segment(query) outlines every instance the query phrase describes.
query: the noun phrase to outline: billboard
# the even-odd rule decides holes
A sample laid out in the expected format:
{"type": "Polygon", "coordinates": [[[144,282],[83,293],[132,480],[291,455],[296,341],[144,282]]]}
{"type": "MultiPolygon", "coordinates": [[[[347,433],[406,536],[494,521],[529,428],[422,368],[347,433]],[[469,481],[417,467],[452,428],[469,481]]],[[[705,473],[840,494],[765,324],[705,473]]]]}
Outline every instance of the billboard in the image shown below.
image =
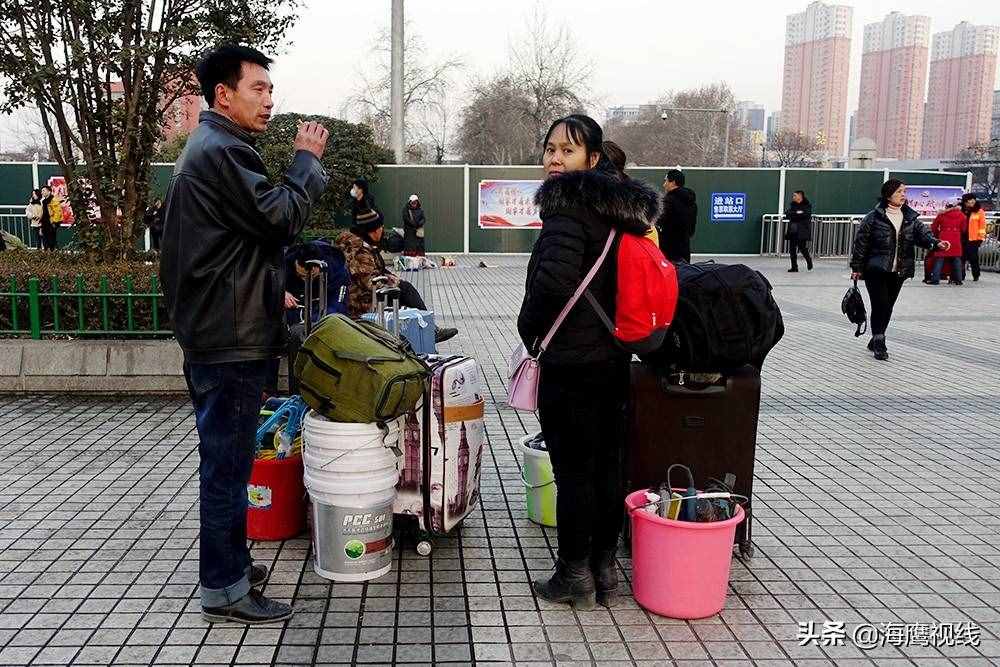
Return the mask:
{"type": "Polygon", "coordinates": [[[480,180],[479,185],[479,206],[478,215],[479,227],[483,229],[506,229],[537,230],[542,228],[538,207],[534,204],[534,195],[542,181],[538,180],[480,180]]]}
{"type": "Polygon", "coordinates": [[[957,204],[964,192],[964,188],[955,186],[939,186],[905,185],[907,204],[922,216],[934,217],[943,210],[948,203],[957,204]]]}

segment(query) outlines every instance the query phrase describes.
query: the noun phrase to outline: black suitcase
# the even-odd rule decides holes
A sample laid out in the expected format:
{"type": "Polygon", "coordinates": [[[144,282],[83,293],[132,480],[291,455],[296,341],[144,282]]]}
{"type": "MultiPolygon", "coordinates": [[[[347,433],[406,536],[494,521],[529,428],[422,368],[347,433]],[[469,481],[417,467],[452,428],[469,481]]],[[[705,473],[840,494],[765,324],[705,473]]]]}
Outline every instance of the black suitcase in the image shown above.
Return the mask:
{"type": "MultiPolygon", "coordinates": [[[[643,363],[633,363],[631,371],[631,393],[626,471],[629,491],[653,487],[666,480],[668,466],[675,463],[685,464],[693,471],[696,489],[704,489],[711,477],[722,481],[728,472],[736,475],[734,492],[751,499],[760,397],[760,377],[758,371],[750,365],[722,377],[682,374],[663,377],[643,363]]],[[[742,555],[749,558],[753,555],[751,536],[752,514],[751,502],[745,504],[746,520],[737,527],[735,541],[742,555]]]]}

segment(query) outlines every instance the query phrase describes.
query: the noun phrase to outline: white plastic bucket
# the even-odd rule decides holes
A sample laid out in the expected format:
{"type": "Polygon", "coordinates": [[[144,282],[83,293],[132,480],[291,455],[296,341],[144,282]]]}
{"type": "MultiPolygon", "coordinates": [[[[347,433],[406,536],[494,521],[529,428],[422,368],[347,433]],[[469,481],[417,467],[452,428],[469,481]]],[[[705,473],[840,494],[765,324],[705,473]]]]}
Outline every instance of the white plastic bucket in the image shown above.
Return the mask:
{"type": "Polygon", "coordinates": [[[392,421],[385,430],[374,424],[343,423],[330,421],[311,411],[306,416],[303,426],[304,483],[312,502],[314,569],[320,576],[337,581],[356,582],[377,578],[391,571],[392,555],[392,511],[398,479],[397,453],[400,449],[401,420],[392,421]]]}
{"type": "Polygon", "coordinates": [[[540,525],[551,527],[556,527],[556,489],[553,470],[548,451],[531,448],[527,443],[533,439],[535,435],[527,435],[520,439],[519,444],[522,454],[522,473],[525,490],[525,496],[527,515],[531,521],[540,525]]]}

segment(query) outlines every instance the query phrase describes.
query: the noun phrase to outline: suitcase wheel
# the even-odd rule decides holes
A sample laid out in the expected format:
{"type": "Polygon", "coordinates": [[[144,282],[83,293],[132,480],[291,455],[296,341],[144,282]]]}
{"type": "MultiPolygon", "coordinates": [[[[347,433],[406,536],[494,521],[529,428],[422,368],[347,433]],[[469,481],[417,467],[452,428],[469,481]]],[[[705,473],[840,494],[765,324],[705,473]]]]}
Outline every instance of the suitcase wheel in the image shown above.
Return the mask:
{"type": "Polygon", "coordinates": [[[754,548],[752,542],[749,540],[747,540],[739,543],[739,551],[742,558],[749,560],[753,558],[754,554],[754,548]]]}
{"type": "Polygon", "coordinates": [[[430,536],[426,534],[421,534],[416,546],[416,552],[421,556],[427,557],[432,553],[433,547],[432,543],[429,538],[430,536]]]}

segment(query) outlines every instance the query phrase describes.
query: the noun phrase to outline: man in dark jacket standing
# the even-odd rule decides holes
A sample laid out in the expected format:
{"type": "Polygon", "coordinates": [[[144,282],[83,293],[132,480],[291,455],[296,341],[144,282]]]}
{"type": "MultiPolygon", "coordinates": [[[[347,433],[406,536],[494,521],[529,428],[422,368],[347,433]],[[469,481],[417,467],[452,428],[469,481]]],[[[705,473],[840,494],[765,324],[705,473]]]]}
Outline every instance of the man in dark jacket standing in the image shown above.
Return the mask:
{"type": "Polygon", "coordinates": [[[697,205],[695,192],[685,186],[685,174],[677,169],[670,169],[667,173],[664,185],[666,192],[660,217],[657,223],[661,250],[666,257],[673,262],[684,261],[689,263],[691,258],[690,239],[694,236],[697,219],[697,205]]]}
{"type": "Polygon", "coordinates": [[[293,612],[289,605],[270,600],[254,589],[269,577],[266,568],[252,564],[246,539],[247,485],[253,464],[255,431],[269,362],[285,350],[285,333],[282,321],[284,290],[282,249],[304,228],[312,203],[323,193],[327,178],[319,162],[329,133],[317,123],[303,123],[294,141],[295,155],[279,186],[272,183],[254,146],[254,135],[266,130],[273,104],[268,58],[254,49],[226,45],[207,54],[195,69],[210,110],[203,112],[177,163],[166,196],[161,256],[161,276],[173,329],[186,358],[184,368],[200,440],[200,576],[202,613],[207,620],[264,623],[287,619],[293,612]]]}

